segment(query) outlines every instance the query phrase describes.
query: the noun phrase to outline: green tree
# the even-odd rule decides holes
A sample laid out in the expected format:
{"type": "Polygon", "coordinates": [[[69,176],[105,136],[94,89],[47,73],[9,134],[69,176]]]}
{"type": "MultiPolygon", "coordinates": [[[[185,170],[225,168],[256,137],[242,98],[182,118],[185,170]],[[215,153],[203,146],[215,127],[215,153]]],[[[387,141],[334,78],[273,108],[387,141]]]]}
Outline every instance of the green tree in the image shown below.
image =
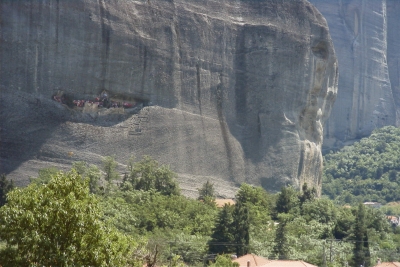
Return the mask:
{"type": "Polygon", "coordinates": [[[102,162],[103,170],[105,173],[105,179],[110,185],[114,180],[118,179],[119,175],[117,171],[116,172],[117,163],[114,156],[107,156],[103,158],[102,162]]]}
{"type": "Polygon", "coordinates": [[[84,177],[88,179],[89,185],[89,189],[91,193],[99,193],[101,190],[100,183],[99,185],[101,174],[99,169],[96,165],[90,164],[92,165],[89,165],[85,173],[84,177]]]}
{"type": "Polygon", "coordinates": [[[209,249],[210,253],[222,254],[223,253],[231,253],[235,252],[235,248],[234,244],[235,240],[235,229],[233,213],[235,208],[231,205],[224,205],[220,211],[217,219],[216,224],[211,237],[212,238],[209,244],[209,249]]]}
{"type": "Polygon", "coordinates": [[[235,205],[234,218],[235,229],[234,227],[235,235],[235,242],[237,245],[236,249],[236,253],[238,257],[249,253],[250,235],[250,227],[249,208],[244,204],[238,201],[235,205]]]}
{"type": "Polygon", "coordinates": [[[215,263],[209,265],[209,267],[239,267],[239,263],[235,262],[232,262],[231,257],[232,256],[224,254],[222,255],[218,255],[216,258],[215,263]]]}
{"type": "Polygon", "coordinates": [[[254,186],[244,183],[243,182],[235,197],[238,206],[245,206],[248,211],[249,238],[250,242],[249,246],[246,245],[252,253],[256,253],[259,255],[264,255],[268,256],[270,254],[273,247],[272,243],[274,234],[271,230],[272,222],[270,215],[270,211],[274,210],[274,205],[275,201],[272,196],[265,191],[262,187],[254,186]]]}
{"type": "Polygon", "coordinates": [[[298,192],[292,187],[290,186],[288,187],[282,187],[277,199],[276,204],[276,213],[288,213],[299,206],[298,192]]]}
{"type": "Polygon", "coordinates": [[[13,181],[12,180],[8,180],[5,174],[1,174],[0,177],[0,207],[6,204],[7,202],[7,193],[11,191],[14,187],[13,181]]]}
{"type": "Polygon", "coordinates": [[[54,167],[50,167],[48,168],[44,168],[39,170],[38,173],[38,177],[30,177],[30,182],[39,185],[46,184],[51,180],[52,176],[53,176],[59,172],[60,171],[56,168],[54,167]]]}
{"type": "Polygon", "coordinates": [[[357,267],[361,266],[368,267],[370,266],[370,256],[367,227],[367,223],[366,221],[367,217],[366,210],[364,205],[360,203],[356,214],[356,218],[353,231],[354,244],[353,255],[353,267],[357,267]]]}
{"type": "Polygon", "coordinates": [[[332,201],[328,199],[316,199],[313,201],[308,201],[303,204],[302,209],[302,216],[308,221],[314,220],[325,224],[332,223],[336,223],[337,217],[337,209],[332,201]]]}
{"type": "Polygon", "coordinates": [[[289,251],[288,247],[289,247],[287,235],[288,235],[286,227],[286,225],[289,219],[288,215],[284,214],[280,214],[279,217],[279,224],[277,230],[276,229],[274,252],[276,258],[281,259],[288,259],[289,257],[289,251]]]}
{"type": "Polygon", "coordinates": [[[324,165],[322,194],[327,195],[338,203],[342,204],[347,203],[355,205],[360,202],[373,201],[383,203],[400,200],[400,179],[397,174],[400,169],[400,128],[388,126],[374,130],[370,137],[364,138],[350,146],[346,146],[338,151],[329,153],[324,156],[324,165]]]}
{"type": "Polygon", "coordinates": [[[315,187],[311,188],[313,189],[308,188],[308,187],[307,183],[304,183],[302,187],[302,192],[299,196],[300,205],[302,206],[306,201],[313,201],[315,198],[317,194],[315,187]]]}
{"type": "Polygon", "coordinates": [[[77,174],[81,175],[83,177],[86,172],[87,168],[87,163],[84,161],[77,161],[72,163],[72,168],[76,170],[77,174]]]}
{"type": "Polygon", "coordinates": [[[176,181],[176,175],[169,167],[165,165],[161,165],[155,160],[148,156],[144,156],[142,160],[131,165],[128,164],[128,168],[129,174],[125,178],[121,189],[128,189],[132,188],[137,190],[141,190],[148,191],[154,189],[160,192],[164,195],[180,195],[180,190],[178,184],[176,181]]]}
{"type": "Polygon", "coordinates": [[[235,196],[236,200],[239,205],[244,205],[248,208],[249,216],[249,221],[252,227],[255,228],[265,225],[266,222],[270,220],[269,212],[272,207],[272,203],[273,201],[267,192],[261,187],[254,186],[244,183],[243,183],[235,196]]]}
{"type": "Polygon", "coordinates": [[[245,204],[250,204],[252,205],[264,207],[264,208],[267,213],[270,205],[270,198],[267,192],[261,187],[254,186],[244,183],[240,186],[240,188],[235,197],[236,197],[237,202],[239,202],[245,204]]]}
{"type": "Polygon", "coordinates": [[[214,184],[207,180],[207,182],[203,184],[201,188],[199,190],[198,188],[199,195],[198,200],[202,200],[204,201],[207,197],[207,199],[211,199],[213,200],[215,199],[215,195],[214,184]]]}
{"type": "Polygon", "coordinates": [[[78,161],[80,162],[74,162],[72,166],[77,172],[80,175],[85,179],[87,178],[89,182],[89,189],[91,193],[98,193],[100,192],[100,188],[99,181],[100,183],[101,174],[99,168],[95,165],[92,164],[90,165],[83,161],[78,161]]]}
{"type": "Polygon", "coordinates": [[[102,213],[99,207],[97,198],[88,192],[88,180],[84,180],[73,170],[65,174],[61,172],[53,176],[46,186],[31,183],[28,187],[15,189],[8,194],[8,203],[0,208],[0,239],[7,241],[7,249],[2,252],[0,264],[7,266],[58,266],[62,267],[71,266],[122,266],[127,263],[126,255],[132,256],[132,247],[133,241],[105,225],[102,221],[102,213]]]}

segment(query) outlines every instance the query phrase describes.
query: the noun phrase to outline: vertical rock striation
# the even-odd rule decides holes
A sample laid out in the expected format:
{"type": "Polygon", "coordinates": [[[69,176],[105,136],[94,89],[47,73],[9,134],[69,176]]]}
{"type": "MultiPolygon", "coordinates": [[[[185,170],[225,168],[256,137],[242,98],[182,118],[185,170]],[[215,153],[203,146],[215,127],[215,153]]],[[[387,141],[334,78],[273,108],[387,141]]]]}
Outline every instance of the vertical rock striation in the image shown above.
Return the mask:
{"type": "Polygon", "coordinates": [[[398,125],[398,110],[400,106],[398,69],[397,62],[399,58],[399,37],[400,7],[398,1],[392,0],[310,0],[327,19],[330,31],[335,47],[340,68],[339,92],[331,116],[325,125],[324,147],[329,148],[338,147],[370,134],[373,129],[389,125],[398,125]]]}
{"type": "Polygon", "coordinates": [[[395,0],[387,0],[386,3],[387,13],[386,11],[387,17],[386,21],[387,23],[387,59],[389,71],[389,76],[391,84],[394,100],[396,107],[396,126],[400,126],[400,60],[400,2],[395,0]]]}
{"type": "MultiPolygon", "coordinates": [[[[8,129],[3,135],[8,141],[2,157],[6,160],[26,142],[41,143],[32,152],[38,160],[46,153],[46,160],[86,160],[94,163],[100,155],[116,154],[118,161],[124,162],[132,152],[138,156],[148,154],[168,164],[183,177],[210,177],[239,183],[244,182],[261,185],[270,190],[279,190],[282,185],[290,183],[298,186],[305,181],[320,188],[323,125],[329,114],[336,96],[338,74],[335,54],[325,19],[311,4],[304,0],[277,1],[203,0],[199,1],[167,0],[128,1],[124,0],[47,0],[43,1],[5,0],[0,3],[0,42],[0,84],[4,99],[17,93],[42,98],[43,106],[58,89],[76,97],[94,96],[103,90],[123,98],[132,98],[153,104],[136,115],[123,117],[107,126],[94,118],[89,124],[72,111],[58,112],[49,119],[59,123],[45,139],[33,136],[15,140],[11,130],[11,122],[6,120],[1,124],[8,129]],[[76,158],[68,159],[61,151],[75,151],[76,158]],[[131,134],[132,127],[139,134],[131,134]]],[[[17,164],[9,173],[26,167],[17,164]]],[[[35,127],[36,120],[25,125],[35,127]]]]}

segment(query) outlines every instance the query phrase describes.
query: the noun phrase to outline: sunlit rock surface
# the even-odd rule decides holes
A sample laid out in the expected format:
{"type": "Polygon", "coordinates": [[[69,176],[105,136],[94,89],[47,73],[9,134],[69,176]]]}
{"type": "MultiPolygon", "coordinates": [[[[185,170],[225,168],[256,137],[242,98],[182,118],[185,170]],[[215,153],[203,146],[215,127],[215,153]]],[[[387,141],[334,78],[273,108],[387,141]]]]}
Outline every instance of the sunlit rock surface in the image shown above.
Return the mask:
{"type": "Polygon", "coordinates": [[[68,0],[26,1],[6,0],[0,2],[0,20],[1,152],[1,170],[21,184],[26,184],[29,176],[34,176],[39,168],[54,165],[66,169],[73,161],[82,160],[100,165],[102,156],[115,155],[122,173],[129,156],[151,155],[177,172],[182,186],[188,192],[197,193],[196,189],[207,179],[213,180],[221,194],[232,195],[236,185],[246,182],[274,191],[287,184],[298,186],[305,181],[321,189],[321,148],[324,123],[336,98],[338,73],[335,54],[325,19],[312,5],[305,1],[174,0],[141,1],[115,0],[110,1],[68,0]],[[90,112],[84,113],[69,109],[50,99],[60,89],[70,97],[78,99],[94,97],[105,89],[111,96],[142,102],[145,106],[138,114],[111,112],[107,115],[90,112]]]}
{"type": "Polygon", "coordinates": [[[389,125],[399,125],[400,97],[399,77],[400,41],[400,2],[396,0],[310,0],[326,18],[329,26],[329,30],[333,40],[338,61],[340,74],[338,96],[330,117],[325,126],[324,147],[329,149],[345,145],[370,134],[373,129],[389,125]]]}

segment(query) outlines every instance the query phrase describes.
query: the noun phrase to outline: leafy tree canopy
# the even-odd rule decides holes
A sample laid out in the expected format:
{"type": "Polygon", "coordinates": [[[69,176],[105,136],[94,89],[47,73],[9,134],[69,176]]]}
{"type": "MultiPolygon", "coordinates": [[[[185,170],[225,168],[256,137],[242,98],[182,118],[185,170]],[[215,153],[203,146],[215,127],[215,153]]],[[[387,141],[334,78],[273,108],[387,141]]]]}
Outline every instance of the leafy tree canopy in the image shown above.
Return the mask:
{"type": "Polygon", "coordinates": [[[2,251],[1,264],[8,266],[122,266],[127,263],[126,254],[131,256],[131,246],[135,243],[129,238],[106,226],[101,220],[102,214],[96,197],[89,193],[88,181],[83,179],[74,170],[65,174],[60,172],[53,176],[46,185],[31,184],[25,188],[17,188],[8,194],[8,203],[0,208],[0,238],[8,243],[6,250],[2,251]]]}
{"type": "Polygon", "coordinates": [[[225,254],[221,254],[223,255],[218,255],[216,258],[215,262],[208,266],[211,267],[239,267],[239,263],[235,262],[232,262],[231,257],[232,256],[225,254]]]}
{"type": "Polygon", "coordinates": [[[38,173],[38,177],[30,177],[30,182],[36,184],[40,185],[49,183],[53,176],[57,174],[59,171],[60,170],[55,167],[51,167],[47,168],[44,168],[39,170],[38,173]]]}
{"type": "Polygon", "coordinates": [[[102,163],[103,170],[105,174],[105,179],[109,184],[114,180],[118,179],[119,175],[117,171],[116,172],[117,163],[115,160],[115,156],[107,156],[103,158],[102,163]]]}
{"type": "Polygon", "coordinates": [[[72,168],[75,169],[78,174],[82,176],[82,178],[87,179],[88,179],[89,185],[89,189],[91,193],[99,193],[100,191],[100,182],[101,174],[100,170],[97,166],[92,164],[90,165],[83,161],[73,162],[72,168]]]}
{"type": "Polygon", "coordinates": [[[128,165],[128,169],[129,173],[125,176],[121,189],[126,190],[133,189],[147,191],[154,189],[160,192],[164,195],[179,195],[180,193],[179,185],[176,181],[176,175],[169,167],[165,165],[161,165],[155,160],[148,156],[144,156],[142,160],[136,163],[130,162],[128,165]]]}
{"type": "Polygon", "coordinates": [[[298,199],[299,194],[297,190],[296,190],[292,187],[288,186],[290,187],[283,187],[282,186],[281,191],[278,195],[276,202],[275,212],[278,214],[281,213],[287,213],[295,211],[296,213],[299,206],[299,197],[298,199]]]}
{"type": "Polygon", "coordinates": [[[388,126],[383,128],[375,130],[369,138],[364,138],[350,146],[345,147],[339,151],[326,154],[324,158],[324,168],[322,193],[341,203],[356,204],[360,202],[370,201],[374,201],[383,203],[400,200],[400,129],[392,126],[388,126]]]}
{"type": "Polygon", "coordinates": [[[177,229],[186,234],[203,235],[210,235],[214,222],[215,217],[217,212],[215,207],[212,207],[194,199],[189,199],[180,195],[173,195],[167,196],[153,189],[149,191],[133,190],[112,193],[103,198],[102,204],[105,214],[121,231],[132,234],[145,234],[159,230],[164,231],[170,231],[177,229]]]}

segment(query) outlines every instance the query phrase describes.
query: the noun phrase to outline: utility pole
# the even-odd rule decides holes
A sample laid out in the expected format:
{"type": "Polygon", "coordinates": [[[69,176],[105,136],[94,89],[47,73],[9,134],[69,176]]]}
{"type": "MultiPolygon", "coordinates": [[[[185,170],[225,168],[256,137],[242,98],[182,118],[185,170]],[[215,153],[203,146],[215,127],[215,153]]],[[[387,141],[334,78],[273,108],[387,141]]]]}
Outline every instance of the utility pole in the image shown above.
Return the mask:
{"type": "Polygon", "coordinates": [[[172,263],[172,255],[171,246],[171,242],[169,242],[169,250],[170,254],[169,259],[169,267],[171,267],[172,263]]]}

